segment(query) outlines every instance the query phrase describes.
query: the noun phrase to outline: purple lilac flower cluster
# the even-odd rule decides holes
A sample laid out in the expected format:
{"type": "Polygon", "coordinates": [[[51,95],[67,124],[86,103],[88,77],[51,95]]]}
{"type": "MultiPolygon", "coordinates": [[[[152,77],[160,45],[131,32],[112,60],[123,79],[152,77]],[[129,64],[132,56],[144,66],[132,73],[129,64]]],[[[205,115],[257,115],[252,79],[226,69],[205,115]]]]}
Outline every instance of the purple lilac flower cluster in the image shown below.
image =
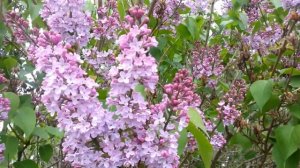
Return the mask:
{"type": "Polygon", "coordinates": [[[87,43],[90,37],[91,18],[83,11],[85,0],[45,0],[44,5],[41,12],[41,15],[51,29],[51,31],[61,34],[64,40],[72,45],[77,44],[84,47],[87,43]]]}
{"type": "Polygon", "coordinates": [[[138,7],[129,8],[129,15],[126,16],[127,26],[129,29],[128,33],[120,36],[117,42],[120,46],[121,52],[116,59],[119,64],[111,68],[109,75],[111,76],[111,89],[107,101],[107,105],[116,107],[116,111],[113,112],[115,118],[110,128],[114,132],[109,146],[113,145],[114,149],[108,148],[109,155],[114,156],[117,161],[116,167],[123,165],[127,167],[134,166],[141,162],[150,167],[175,167],[178,163],[179,158],[177,155],[177,139],[175,135],[163,130],[164,122],[163,112],[153,112],[149,107],[150,105],[142,94],[135,89],[142,84],[146,91],[154,92],[154,90],[158,81],[157,66],[153,57],[148,54],[150,48],[157,45],[155,38],[150,36],[151,32],[147,27],[148,18],[143,16],[145,11],[138,7]],[[125,142],[122,144],[122,138],[125,142]],[[121,132],[121,137],[119,137],[121,132]]]}
{"type": "Polygon", "coordinates": [[[6,120],[8,117],[8,113],[10,110],[10,103],[9,99],[1,97],[3,96],[1,94],[0,97],[0,121],[6,120]]]}
{"type": "Polygon", "coordinates": [[[222,74],[223,66],[220,61],[220,57],[219,53],[220,51],[220,47],[218,46],[213,46],[211,47],[198,47],[194,50],[192,54],[193,58],[193,76],[197,79],[202,79],[202,80],[207,82],[208,87],[213,87],[216,85],[216,81],[211,77],[216,77],[222,74]]]}
{"type": "Polygon", "coordinates": [[[4,154],[5,148],[5,144],[1,143],[3,144],[0,144],[0,162],[4,161],[4,157],[5,159],[4,154]]]}
{"type": "Polygon", "coordinates": [[[185,127],[186,127],[189,122],[189,119],[187,114],[188,112],[189,107],[197,108],[200,105],[201,101],[200,97],[194,92],[195,88],[192,77],[189,77],[189,73],[187,70],[183,69],[177,72],[175,77],[174,78],[172,83],[164,86],[164,91],[168,96],[168,105],[171,110],[172,113],[176,113],[176,115],[174,115],[175,119],[179,122],[179,130],[180,130],[185,127]]]}
{"type": "Polygon", "coordinates": [[[97,51],[97,48],[94,48],[90,49],[83,49],[82,52],[84,56],[84,60],[91,65],[98,75],[100,75],[107,81],[111,80],[110,79],[108,73],[107,73],[114,64],[115,66],[115,56],[113,52],[114,51],[110,49],[107,51],[97,51]]]}
{"type": "Polygon", "coordinates": [[[93,28],[93,32],[92,36],[93,36],[97,39],[105,38],[106,39],[111,40],[115,40],[117,37],[117,30],[120,28],[121,24],[119,19],[120,17],[118,12],[116,2],[118,1],[113,0],[109,0],[107,1],[106,1],[104,6],[101,6],[99,7],[97,12],[99,17],[95,24],[93,28]]]}
{"type": "Polygon", "coordinates": [[[8,82],[9,81],[5,78],[4,74],[1,74],[0,72],[0,84],[3,84],[8,82]]]}
{"type": "Polygon", "coordinates": [[[267,54],[267,50],[270,46],[274,45],[277,41],[281,39],[282,34],[282,30],[280,26],[278,25],[275,25],[267,27],[264,31],[262,31],[258,32],[251,36],[248,36],[244,38],[244,42],[248,44],[252,47],[253,50],[259,50],[261,54],[267,54]]]}
{"type": "Polygon", "coordinates": [[[5,15],[5,23],[9,25],[9,27],[11,27],[13,32],[13,36],[16,38],[16,42],[21,44],[25,42],[28,38],[26,32],[29,26],[29,23],[25,20],[19,15],[15,12],[11,11],[5,15]]]}
{"type": "Polygon", "coordinates": [[[224,125],[226,126],[234,124],[235,120],[240,117],[241,113],[237,108],[238,106],[243,100],[245,96],[246,90],[246,85],[244,80],[235,80],[232,85],[231,89],[227,92],[219,103],[218,106],[217,111],[218,109],[220,119],[222,120],[224,125]]]}

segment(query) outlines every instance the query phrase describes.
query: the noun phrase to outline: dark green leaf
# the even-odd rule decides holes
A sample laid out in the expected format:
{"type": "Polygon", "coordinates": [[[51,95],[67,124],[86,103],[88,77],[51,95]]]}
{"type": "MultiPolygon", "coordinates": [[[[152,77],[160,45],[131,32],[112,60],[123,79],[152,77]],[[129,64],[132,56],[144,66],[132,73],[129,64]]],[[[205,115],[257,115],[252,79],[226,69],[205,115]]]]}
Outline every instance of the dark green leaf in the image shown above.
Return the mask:
{"type": "Polygon", "coordinates": [[[298,102],[289,106],[288,107],[290,113],[295,117],[299,119],[300,119],[300,103],[298,102]]]}
{"type": "Polygon", "coordinates": [[[50,162],[49,161],[51,158],[53,154],[53,149],[51,145],[49,144],[41,146],[39,148],[39,154],[42,160],[46,162],[50,162]]]}
{"type": "Polygon", "coordinates": [[[38,168],[38,165],[32,160],[31,160],[27,159],[29,160],[25,160],[17,162],[16,162],[13,164],[15,168],[38,168]]]}
{"type": "Polygon", "coordinates": [[[5,136],[5,153],[4,153],[7,160],[12,160],[15,156],[17,154],[19,141],[18,140],[16,137],[11,136],[7,136],[6,138],[5,136]]]}

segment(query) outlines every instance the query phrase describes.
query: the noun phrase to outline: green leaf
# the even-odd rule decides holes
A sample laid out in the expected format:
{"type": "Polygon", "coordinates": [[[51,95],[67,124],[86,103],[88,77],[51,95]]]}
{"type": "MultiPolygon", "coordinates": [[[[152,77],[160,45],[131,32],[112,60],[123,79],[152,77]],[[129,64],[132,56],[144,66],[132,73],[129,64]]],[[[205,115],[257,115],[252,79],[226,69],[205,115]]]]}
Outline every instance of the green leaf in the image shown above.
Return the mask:
{"type": "Polygon", "coordinates": [[[254,82],[250,87],[250,91],[255,101],[259,107],[262,112],[264,106],[268,101],[271,98],[272,94],[272,82],[268,80],[261,80],[254,82]]]}
{"type": "Polygon", "coordinates": [[[300,75],[300,70],[299,70],[295,68],[284,68],[286,69],[281,69],[279,72],[282,74],[286,75],[290,75],[295,76],[300,75]]]}
{"type": "Polygon", "coordinates": [[[42,160],[46,162],[50,162],[49,161],[51,158],[53,154],[53,149],[51,145],[49,144],[41,146],[39,148],[39,154],[42,160]]]}
{"type": "Polygon", "coordinates": [[[180,134],[178,141],[178,154],[179,156],[183,154],[184,150],[188,140],[187,135],[187,129],[185,128],[180,132],[179,136],[180,134]]]}
{"type": "Polygon", "coordinates": [[[17,60],[13,58],[9,57],[10,58],[6,58],[3,62],[3,64],[7,70],[9,70],[17,66],[18,64],[17,60]]]}
{"type": "Polygon", "coordinates": [[[295,117],[299,119],[300,119],[300,102],[298,102],[294,104],[288,106],[289,112],[295,117]]]}
{"type": "Polygon", "coordinates": [[[247,29],[248,19],[247,14],[245,13],[239,13],[239,17],[240,23],[239,21],[239,26],[242,30],[246,30],[247,29]]]}
{"type": "Polygon", "coordinates": [[[278,108],[280,104],[280,100],[278,96],[274,95],[272,95],[270,99],[268,101],[264,106],[262,112],[266,112],[271,110],[272,109],[276,109],[278,108]]]}
{"type": "Polygon", "coordinates": [[[295,126],[292,133],[292,137],[293,143],[297,145],[299,149],[300,147],[300,140],[299,142],[300,138],[300,125],[296,125],[298,126],[295,126]]]}
{"type": "Polygon", "coordinates": [[[19,108],[16,115],[13,119],[14,124],[15,124],[22,129],[27,137],[31,136],[30,135],[33,131],[35,127],[36,121],[36,116],[34,110],[32,108],[25,106],[20,108],[19,108]]]}
{"type": "Polygon", "coordinates": [[[9,99],[10,101],[11,112],[12,111],[14,111],[18,109],[20,103],[20,99],[19,96],[12,92],[4,92],[3,95],[4,97],[9,99]]]}
{"type": "Polygon", "coordinates": [[[186,26],[188,30],[192,36],[194,40],[197,40],[199,37],[199,33],[197,29],[196,22],[194,18],[188,17],[185,22],[186,22],[186,26]]]}
{"type": "Polygon", "coordinates": [[[197,110],[191,107],[188,110],[188,115],[190,119],[190,123],[191,121],[195,126],[199,128],[208,136],[208,134],[206,130],[206,126],[205,128],[202,118],[197,110]]]}
{"type": "Polygon", "coordinates": [[[40,2],[33,3],[33,1],[31,0],[27,0],[28,8],[31,19],[34,20],[39,16],[39,12],[42,6],[42,3],[40,2]]]}
{"type": "Polygon", "coordinates": [[[32,134],[46,140],[49,139],[50,136],[49,135],[45,128],[39,127],[35,127],[33,133],[32,134]]]}
{"type": "Polygon", "coordinates": [[[146,95],[145,88],[142,84],[138,84],[137,86],[136,84],[135,91],[139,93],[145,98],[146,98],[146,95]]]}
{"type": "Polygon", "coordinates": [[[293,142],[292,135],[294,127],[290,125],[287,125],[279,127],[275,130],[275,134],[276,142],[273,148],[272,155],[273,159],[276,163],[277,167],[282,168],[287,168],[286,165],[286,161],[297,149],[297,145],[293,142]]]}
{"type": "Polygon", "coordinates": [[[17,153],[18,149],[18,146],[19,142],[17,138],[12,136],[6,136],[5,139],[5,153],[4,153],[6,160],[12,160],[17,153]]]}
{"type": "Polygon", "coordinates": [[[125,9],[126,11],[123,0],[118,0],[117,2],[117,6],[118,10],[121,20],[124,20],[125,14],[125,9]]]}
{"type": "Polygon", "coordinates": [[[213,148],[206,136],[198,129],[197,128],[194,124],[190,122],[187,128],[193,135],[196,140],[198,145],[198,149],[201,157],[204,164],[205,168],[210,168],[212,159],[213,157],[213,148]]]}
{"type": "Polygon", "coordinates": [[[300,86],[300,76],[292,76],[289,84],[293,87],[295,88],[299,88],[300,86]]]}
{"type": "Polygon", "coordinates": [[[59,138],[63,138],[64,134],[64,133],[57,128],[50,126],[46,126],[46,131],[50,134],[54,136],[59,138]]]}
{"type": "Polygon", "coordinates": [[[181,62],[182,60],[182,56],[178,54],[174,54],[173,59],[174,62],[181,62]]]}
{"type": "Polygon", "coordinates": [[[281,0],[270,0],[275,7],[276,9],[282,7],[282,5],[281,0]]]}
{"type": "Polygon", "coordinates": [[[13,164],[15,168],[38,168],[38,165],[32,160],[27,159],[27,160],[20,161],[16,162],[13,164]]]}

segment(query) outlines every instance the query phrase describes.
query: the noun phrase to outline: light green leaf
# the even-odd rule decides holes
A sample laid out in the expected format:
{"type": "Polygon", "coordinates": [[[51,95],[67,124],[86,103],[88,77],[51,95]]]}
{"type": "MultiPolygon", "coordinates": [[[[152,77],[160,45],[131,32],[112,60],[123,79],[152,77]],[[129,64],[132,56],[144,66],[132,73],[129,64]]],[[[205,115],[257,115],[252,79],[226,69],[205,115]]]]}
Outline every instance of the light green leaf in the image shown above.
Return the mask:
{"type": "Polygon", "coordinates": [[[276,9],[282,7],[282,5],[281,0],[271,0],[272,4],[274,5],[276,9]]]}
{"type": "Polygon", "coordinates": [[[50,134],[59,138],[62,138],[64,135],[64,133],[57,128],[50,126],[46,126],[46,131],[50,134]]]}
{"type": "Polygon", "coordinates": [[[39,127],[35,127],[33,132],[33,136],[34,135],[46,140],[49,139],[50,136],[49,135],[45,128],[39,127]]]}
{"type": "Polygon", "coordinates": [[[191,132],[196,140],[198,145],[198,149],[201,157],[204,164],[205,168],[210,168],[212,159],[213,159],[213,148],[206,136],[203,133],[203,132],[198,129],[197,128],[194,124],[190,122],[187,128],[189,132],[191,132]]]}
{"type": "Polygon", "coordinates": [[[142,84],[138,84],[137,86],[136,84],[135,91],[139,93],[145,98],[146,98],[146,93],[145,88],[142,84]]]}
{"type": "Polygon", "coordinates": [[[17,110],[16,116],[13,119],[14,124],[15,124],[22,129],[27,137],[31,136],[30,135],[33,131],[35,127],[36,121],[36,116],[34,110],[32,108],[25,106],[22,107],[17,110]]]}
{"type": "Polygon", "coordinates": [[[126,11],[123,0],[118,0],[117,2],[117,6],[118,10],[121,20],[124,20],[125,14],[125,9],[126,11]]]}
{"type": "Polygon", "coordinates": [[[191,122],[208,136],[208,134],[205,126],[204,125],[202,118],[197,110],[191,107],[188,110],[188,115],[190,119],[190,123],[191,122]]]}
{"type": "Polygon", "coordinates": [[[183,154],[184,150],[188,140],[187,135],[187,129],[185,128],[180,132],[179,136],[180,134],[178,141],[178,154],[179,156],[183,154]]]}
{"type": "Polygon", "coordinates": [[[261,80],[254,82],[250,87],[250,91],[255,101],[259,107],[262,112],[264,106],[268,101],[271,98],[272,94],[272,82],[268,80],[261,80]]]}

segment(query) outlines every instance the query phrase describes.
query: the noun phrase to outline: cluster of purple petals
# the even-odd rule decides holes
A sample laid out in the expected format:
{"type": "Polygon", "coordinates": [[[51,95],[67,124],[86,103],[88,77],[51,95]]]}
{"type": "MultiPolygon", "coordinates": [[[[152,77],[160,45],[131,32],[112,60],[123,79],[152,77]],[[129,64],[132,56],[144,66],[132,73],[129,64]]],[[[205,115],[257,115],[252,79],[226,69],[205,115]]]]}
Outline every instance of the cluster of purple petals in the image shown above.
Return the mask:
{"type": "Polygon", "coordinates": [[[220,76],[223,70],[223,65],[221,64],[219,52],[220,52],[220,47],[218,46],[213,46],[211,47],[198,47],[194,50],[192,55],[193,59],[193,74],[194,78],[199,79],[203,79],[201,80],[207,81],[207,85],[210,87],[214,87],[216,85],[216,81],[211,77],[215,77],[220,76]]]}
{"type": "Polygon", "coordinates": [[[114,148],[108,148],[109,155],[114,156],[119,161],[116,166],[134,167],[141,163],[149,167],[177,167],[179,159],[177,152],[177,134],[171,134],[167,131],[163,129],[165,119],[162,111],[157,111],[150,109],[150,105],[146,99],[136,88],[143,85],[146,91],[153,92],[158,81],[157,66],[153,57],[148,54],[150,48],[158,44],[154,37],[150,37],[151,31],[147,26],[148,18],[144,16],[144,10],[138,7],[134,7],[128,10],[129,15],[126,16],[127,26],[129,29],[128,33],[121,35],[117,41],[121,50],[120,54],[115,58],[118,64],[110,69],[109,75],[111,76],[111,87],[107,103],[111,107],[115,107],[116,110],[112,112],[114,116],[114,124],[109,127],[113,132],[112,140],[108,143],[114,148]]]}
{"type": "Polygon", "coordinates": [[[7,119],[8,117],[8,113],[10,110],[10,103],[9,99],[1,97],[3,96],[1,94],[0,96],[0,121],[3,121],[7,119]]]}
{"type": "Polygon", "coordinates": [[[98,19],[93,27],[93,32],[92,36],[93,36],[97,39],[99,39],[104,38],[108,40],[115,40],[117,37],[117,30],[120,28],[121,24],[119,19],[120,17],[118,12],[116,2],[118,1],[113,0],[110,0],[106,1],[104,6],[99,7],[97,12],[98,14],[98,19]]]}
{"type": "Polygon", "coordinates": [[[97,51],[97,48],[94,48],[90,49],[83,49],[82,51],[84,58],[85,61],[91,65],[98,75],[100,75],[107,81],[111,80],[109,78],[108,72],[113,65],[115,65],[115,57],[113,51],[114,50],[102,51],[97,51]]]}
{"type": "Polygon", "coordinates": [[[208,7],[208,1],[206,0],[183,0],[182,2],[186,7],[190,8],[192,14],[199,14],[197,13],[201,12],[205,11],[208,7]]]}
{"type": "Polygon", "coordinates": [[[263,31],[258,32],[251,36],[248,36],[244,38],[244,41],[245,43],[250,45],[253,50],[259,50],[261,54],[266,54],[269,47],[273,45],[279,40],[281,39],[282,34],[282,30],[280,26],[278,25],[274,25],[268,27],[263,31]]]}
{"type": "Polygon", "coordinates": [[[164,86],[164,91],[168,96],[168,105],[172,113],[174,113],[177,115],[173,115],[174,119],[179,123],[178,127],[180,131],[183,127],[186,127],[189,122],[189,118],[187,114],[190,107],[196,108],[200,105],[201,101],[200,97],[194,92],[195,88],[192,77],[189,77],[189,73],[186,69],[182,69],[177,72],[174,78],[172,83],[164,86]]]}
{"type": "Polygon", "coordinates": [[[0,84],[3,84],[8,82],[9,81],[5,78],[4,74],[1,74],[0,72],[0,84]]]}
{"type": "Polygon", "coordinates": [[[5,144],[1,143],[3,144],[0,144],[0,162],[4,161],[4,157],[5,159],[4,154],[5,148],[5,144]]]}
{"type": "Polygon", "coordinates": [[[295,8],[296,9],[298,7],[300,7],[300,0],[281,0],[282,3],[284,8],[289,9],[295,8]]]}
{"type": "MultiPolygon", "coordinates": [[[[177,25],[179,22],[181,18],[179,13],[178,10],[184,8],[184,5],[181,0],[167,0],[163,1],[157,1],[157,2],[154,8],[153,16],[158,19],[159,19],[160,23],[165,24],[167,21],[172,23],[173,25],[177,25]]],[[[163,26],[164,28],[167,26],[163,26]]],[[[169,26],[168,28],[170,28],[169,26]]]]}
{"type": "Polygon", "coordinates": [[[225,94],[221,101],[218,103],[218,107],[217,109],[219,113],[219,116],[225,126],[232,125],[236,120],[236,119],[240,117],[241,113],[237,108],[243,100],[245,96],[246,90],[246,85],[244,80],[235,80],[232,85],[232,86],[229,91],[225,94]]]}
{"type": "Polygon", "coordinates": [[[22,44],[20,43],[24,43],[28,38],[28,34],[26,34],[28,30],[27,30],[29,26],[28,22],[21,17],[20,15],[13,11],[9,11],[5,16],[5,23],[11,28],[13,32],[13,36],[16,38],[16,42],[22,44]]]}
{"type": "Polygon", "coordinates": [[[77,44],[80,46],[85,46],[87,43],[90,37],[91,18],[83,11],[85,0],[45,0],[44,5],[41,11],[41,15],[51,29],[51,31],[61,34],[64,40],[72,45],[77,44]]]}

